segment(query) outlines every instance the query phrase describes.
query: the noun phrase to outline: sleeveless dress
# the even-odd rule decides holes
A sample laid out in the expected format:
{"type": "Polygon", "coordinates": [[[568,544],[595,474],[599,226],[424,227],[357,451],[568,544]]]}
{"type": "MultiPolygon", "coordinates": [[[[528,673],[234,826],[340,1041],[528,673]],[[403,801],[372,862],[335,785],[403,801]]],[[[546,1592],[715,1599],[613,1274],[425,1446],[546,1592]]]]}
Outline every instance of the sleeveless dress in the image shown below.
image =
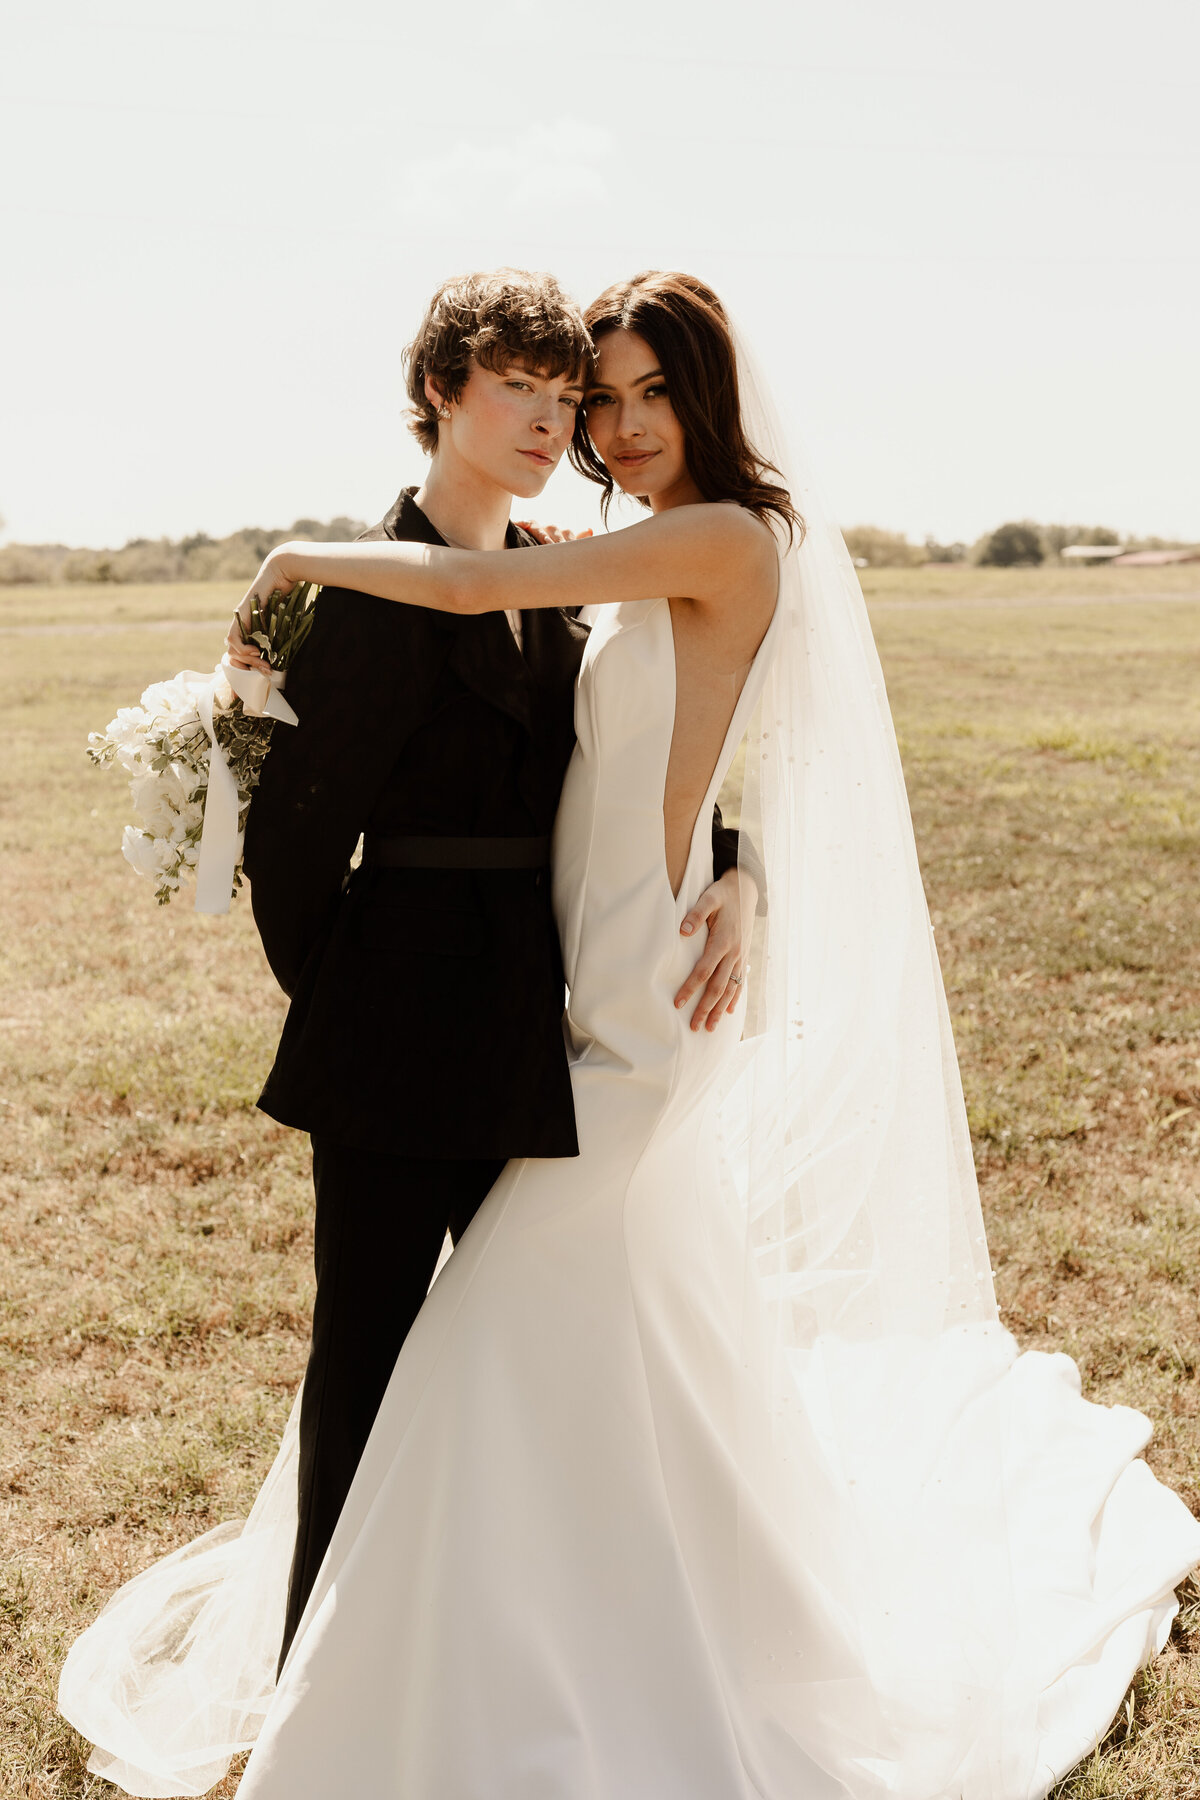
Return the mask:
{"type": "Polygon", "coordinates": [[[749,1437],[745,1226],[723,1168],[717,1085],[739,1051],[740,1017],[694,1034],[672,998],[697,954],[678,924],[712,874],[708,819],[762,687],[778,618],[755,658],[698,815],[678,899],[667,876],[662,805],[676,706],[670,603],[661,599],[601,609],[587,648],[577,694],[578,741],[555,826],[554,898],[570,992],[567,1025],[581,1153],[577,1159],[510,1163],[435,1282],[404,1348],[238,1793],[249,1800],[878,1800],[1032,1800],[1099,1739],[1135,1669],[1166,1637],[1176,1581],[1200,1554],[1200,1529],[1136,1457],[1148,1431],[1139,1414],[1084,1405],[1067,1358],[1021,1357],[996,1325],[994,1396],[961,1408],[931,1477],[900,1493],[914,1451],[889,1434],[885,1376],[862,1383],[879,1468],[857,1497],[823,1466],[821,1421],[798,1406],[789,1468],[777,1468],[770,1434],[749,1437]],[[979,1551],[1000,1468],[1007,1493],[1001,1570],[979,1551]],[[856,1555],[865,1519],[877,1561],[856,1555]]]}

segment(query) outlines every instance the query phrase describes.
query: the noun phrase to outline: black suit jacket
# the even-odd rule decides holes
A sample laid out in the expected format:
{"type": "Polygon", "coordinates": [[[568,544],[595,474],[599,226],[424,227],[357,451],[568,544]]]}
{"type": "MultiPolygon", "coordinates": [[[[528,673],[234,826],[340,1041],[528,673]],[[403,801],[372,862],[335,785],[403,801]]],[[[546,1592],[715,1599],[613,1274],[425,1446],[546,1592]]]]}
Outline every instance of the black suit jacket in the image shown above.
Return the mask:
{"type": "MultiPolygon", "coordinates": [[[[408,1156],[458,1158],[572,1155],[577,1143],[562,1025],[564,981],[546,871],[348,870],[359,836],[548,836],[574,742],[574,685],[588,632],[568,612],[541,608],[523,613],[523,656],[502,613],[461,618],[345,590],[325,590],[316,602],[313,629],[287,680],[300,725],[277,726],[248,818],[244,855],[254,914],[271,967],[291,1000],[278,1052],[259,1105],[280,1122],[357,1146],[408,1156]]],[[[365,535],[436,544],[445,542],[405,490],[383,522],[365,535]]],[[[713,854],[719,872],[737,861],[737,836],[716,815],[713,854]]],[[[510,525],[510,548],[533,541],[510,525]]]]}

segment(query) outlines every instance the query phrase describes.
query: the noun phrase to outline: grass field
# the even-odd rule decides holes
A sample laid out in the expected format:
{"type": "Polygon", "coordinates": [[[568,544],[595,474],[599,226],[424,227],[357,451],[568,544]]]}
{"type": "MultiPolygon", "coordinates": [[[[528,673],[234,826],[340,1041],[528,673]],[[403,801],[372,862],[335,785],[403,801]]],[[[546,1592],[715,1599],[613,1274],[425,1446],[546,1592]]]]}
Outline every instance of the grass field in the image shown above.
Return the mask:
{"type": "MultiPolygon", "coordinates": [[[[182,903],[162,910],[118,856],[125,784],[84,762],[84,740],[154,677],[214,662],[224,619],[235,589],[0,590],[4,760],[0,764],[0,1028],[5,1068],[0,1100],[0,1510],[0,1796],[36,1800],[115,1793],[85,1774],[86,1750],[54,1712],[55,1676],[68,1643],[119,1581],[208,1525],[244,1512],[271,1457],[305,1356],[311,1243],[305,1143],[252,1110],[283,1013],[242,900],[227,920],[199,918],[182,903]]],[[[1004,1316],[1023,1344],[1074,1355],[1091,1398],[1136,1404],[1156,1422],[1150,1463],[1200,1509],[1200,570],[980,571],[953,569],[865,572],[910,783],[919,843],[956,1026],[1004,1316]]],[[[1106,1747],[1060,1791],[1071,1800],[1185,1800],[1200,1795],[1200,1601],[1189,1597],[1169,1653],[1142,1677],[1106,1747]]]]}

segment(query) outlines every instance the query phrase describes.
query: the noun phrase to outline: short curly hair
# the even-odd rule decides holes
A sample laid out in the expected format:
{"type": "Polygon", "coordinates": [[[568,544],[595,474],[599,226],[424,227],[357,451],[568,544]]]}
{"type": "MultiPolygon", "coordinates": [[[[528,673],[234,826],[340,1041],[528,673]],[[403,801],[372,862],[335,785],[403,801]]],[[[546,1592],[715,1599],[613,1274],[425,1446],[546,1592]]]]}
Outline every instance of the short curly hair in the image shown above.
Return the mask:
{"type": "Polygon", "coordinates": [[[406,386],[411,412],[409,426],[427,455],[436,452],[438,437],[437,410],[425,395],[425,377],[432,376],[446,400],[458,400],[468,377],[472,357],[485,368],[499,371],[518,361],[549,377],[578,374],[586,378],[591,362],[591,340],[580,309],[552,275],[508,268],[454,277],[442,283],[430,302],[417,334],[404,351],[406,386]]]}

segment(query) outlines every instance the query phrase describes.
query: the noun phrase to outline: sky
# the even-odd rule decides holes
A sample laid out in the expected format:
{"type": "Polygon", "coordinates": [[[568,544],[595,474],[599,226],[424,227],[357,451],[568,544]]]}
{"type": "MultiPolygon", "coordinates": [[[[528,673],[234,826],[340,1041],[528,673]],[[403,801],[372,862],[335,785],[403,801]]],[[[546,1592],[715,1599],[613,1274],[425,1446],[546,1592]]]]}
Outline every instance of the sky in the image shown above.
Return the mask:
{"type": "MultiPolygon", "coordinates": [[[[757,349],[792,437],[802,443],[838,521],[968,542],[1007,517],[1109,525],[1123,532],[1200,539],[1200,355],[1197,351],[1200,8],[1191,0],[905,0],[607,0],[450,0],[418,7],[403,0],[205,0],[45,0],[7,14],[1,70],[0,501],[4,541],[101,545],[344,514],[374,521],[423,467],[404,420],[401,354],[435,285],[448,274],[505,263],[553,270],[581,301],[646,266],[687,268],[715,285],[757,349]]],[[[563,466],[538,504],[538,517],[576,526],[594,517],[593,492],[563,466]]]]}

